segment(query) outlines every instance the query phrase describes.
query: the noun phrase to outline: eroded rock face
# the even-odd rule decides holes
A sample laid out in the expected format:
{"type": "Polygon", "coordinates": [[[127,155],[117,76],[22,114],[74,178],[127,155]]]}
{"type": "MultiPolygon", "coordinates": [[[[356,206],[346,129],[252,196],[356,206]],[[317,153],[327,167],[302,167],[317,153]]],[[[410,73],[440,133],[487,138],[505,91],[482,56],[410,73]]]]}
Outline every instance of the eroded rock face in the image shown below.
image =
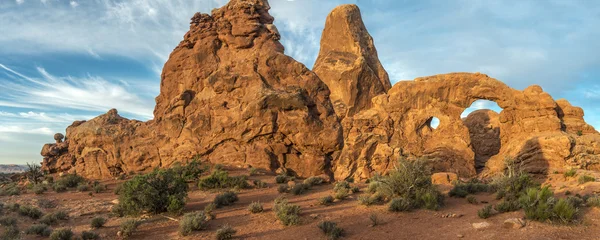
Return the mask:
{"type": "Polygon", "coordinates": [[[371,107],[371,99],[375,96],[385,93],[392,87],[387,73],[379,61],[372,37],[368,33],[363,23],[359,8],[355,5],[347,5],[337,7],[328,15],[322,35],[319,55],[315,63],[313,70],[328,86],[331,92],[331,100],[339,117],[352,116],[361,111],[371,107]]]}
{"type": "Polygon", "coordinates": [[[114,109],[89,121],[77,121],[67,128],[66,136],[56,135],[54,144],[45,144],[41,153],[44,158],[43,169],[52,172],[76,172],[90,178],[107,178],[130,172],[148,171],[157,167],[168,167],[177,162],[185,162],[197,156],[206,161],[244,167],[251,166],[280,172],[284,171],[303,177],[325,174],[338,180],[352,178],[358,180],[370,178],[374,173],[385,174],[401,158],[412,159],[418,157],[430,158],[435,172],[443,172],[461,177],[474,176],[479,168],[485,176],[504,172],[506,158],[512,158],[528,172],[540,173],[574,167],[600,171],[600,134],[583,121],[583,109],[571,106],[565,99],[556,101],[539,86],[532,86],[522,91],[515,90],[497,80],[480,73],[452,73],[419,78],[412,81],[400,81],[391,88],[387,74],[379,62],[372,38],[366,31],[357,7],[353,5],[344,5],[334,9],[327,19],[318,60],[313,71],[283,53],[280,36],[268,12],[269,6],[265,0],[232,0],[222,8],[213,10],[211,15],[198,13],[192,18],[190,28],[165,65],[161,77],[161,92],[157,97],[153,120],[146,122],[124,119],[114,109]],[[463,121],[460,114],[479,98],[494,101],[504,110],[498,114],[487,111],[477,111],[463,121]],[[441,121],[436,130],[430,125],[434,116],[441,121]]]}

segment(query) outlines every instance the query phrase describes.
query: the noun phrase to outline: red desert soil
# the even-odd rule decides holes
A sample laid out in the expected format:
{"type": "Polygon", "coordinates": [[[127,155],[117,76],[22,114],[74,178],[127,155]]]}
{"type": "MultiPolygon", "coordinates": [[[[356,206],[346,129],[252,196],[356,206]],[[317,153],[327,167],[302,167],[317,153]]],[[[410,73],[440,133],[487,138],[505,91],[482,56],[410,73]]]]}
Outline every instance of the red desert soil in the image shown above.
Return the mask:
{"type": "MultiPolygon", "coordinates": [[[[178,222],[159,216],[148,216],[131,239],[214,239],[215,231],[224,224],[229,224],[237,230],[236,239],[326,239],[316,224],[324,220],[334,221],[345,230],[345,239],[529,239],[600,239],[600,208],[586,208],[580,224],[566,226],[528,221],[526,227],[519,229],[508,229],[503,227],[503,223],[506,219],[525,216],[522,211],[495,215],[485,220],[478,217],[476,212],[486,204],[471,205],[463,198],[446,198],[446,205],[440,211],[419,210],[407,213],[389,213],[386,205],[366,207],[358,204],[356,199],[361,193],[351,195],[348,199],[326,206],[316,204],[318,198],[332,194],[332,184],[316,186],[303,195],[284,194],[291,203],[300,205],[302,210],[302,223],[297,226],[285,227],[278,222],[272,210],[274,199],[279,195],[273,175],[250,176],[250,180],[259,179],[268,183],[268,188],[241,190],[239,194],[239,201],[232,206],[221,208],[215,211],[217,218],[211,221],[208,230],[196,232],[184,238],[178,235],[178,222]],[[251,215],[246,208],[252,201],[258,201],[264,204],[265,212],[251,215]],[[383,223],[372,228],[369,217],[375,213],[383,223]],[[474,229],[471,223],[489,222],[491,226],[481,230],[474,229]],[[463,215],[455,218],[442,218],[447,214],[463,215]]],[[[102,239],[118,239],[119,224],[126,218],[118,218],[110,216],[110,210],[117,196],[112,192],[117,185],[118,181],[105,181],[109,189],[105,192],[89,196],[88,192],[46,193],[42,195],[36,195],[29,193],[18,196],[0,198],[5,203],[18,202],[22,204],[30,203],[34,204],[39,199],[54,200],[59,205],[54,209],[43,209],[44,213],[65,209],[72,217],[67,221],[61,221],[60,225],[53,228],[69,227],[77,234],[90,228],[91,218],[98,216],[107,217],[108,221],[105,227],[94,231],[101,235],[102,239]]],[[[600,191],[600,182],[588,183],[579,186],[574,179],[566,179],[560,174],[553,174],[548,177],[545,184],[551,184],[557,195],[563,197],[566,190],[576,193],[590,193],[600,191]]],[[[201,210],[212,201],[217,192],[200,191],[194,185],[189,193],[189,200],[185,208],[186,212],[201,210]]],[[[19,227],[22,231],[35,221],[10,213],[19,219],[19,227]]],[[[477,200],[492,203],[497,202],[492,194],[477,194],[477,200]]],[[[247,174],[245,169],[228,169],[232,175],[247,174]]],[[[23,234],[24,239],[43,239],[41,238],[23,234]]],[[[446,193],[450,186],[439,186],[446,193]]],[[[360,183],[361,191],[367,186],[360,183]]]]}

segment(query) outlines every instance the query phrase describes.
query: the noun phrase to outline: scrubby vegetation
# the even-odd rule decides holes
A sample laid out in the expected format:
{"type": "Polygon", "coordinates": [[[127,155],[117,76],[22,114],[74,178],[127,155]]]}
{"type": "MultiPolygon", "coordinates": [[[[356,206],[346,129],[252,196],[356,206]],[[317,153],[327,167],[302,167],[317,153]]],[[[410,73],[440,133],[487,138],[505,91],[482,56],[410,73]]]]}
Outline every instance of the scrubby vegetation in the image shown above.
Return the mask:
{"type": "Polygon", "coordinates": [[[14,196],[19,195],[21,194],[21,190],[17,184],[15,183],[10,183],[0,187],[0,196],[14,196]]]}
{"type": "Polygon", "coordinates": [[[48,225],[44,224],[35,224],[33,225],[32,225],[26,229],[25,233],[29,235],[36,235],[44,237],[47,237],[51,235],[52,231],[52,230],[48,225]]]}
{"type": "Polygon", "coordinates": [[[358,198],[359,204],[367,206],[386,203],[385,202],[385,197],[382,193],[376,192],[372,194],[364,194],[359,196],[358,198]]]}
{"type": "Polygon", "coordinates": [[[310,189],[310,185],[309,185],[302,183],[297,183],[299,184],[295,184],[292,188],[291,186],[290,192],[295,195],[300,195],[305,193],[310,189]]]}
{"type": "Polygon", "coordinates": [[[37,203],[37,206],[41,208],[47,209],[51,209],[57,207],[57,203],[54,201],[46,199],[39,199],[37,203]]]}
{"type": "Polygon", "coordinates": [[[249,188],[250,186],[247,181],[247,175],[235,176],[229,176],[228,172],[223,170],[215,170],[208,176],[204,177],[199,180],[198,187],[205,190],[210,189],[218,189],[233,188],[235,187],[243,189],[245,188],[249,188]]]}
{"type": "Polygon", "coordinates": [[[267,183],[260,180],[254,180],[253,183],[256,188],[265,188],[267,187],[267,183]]]}
{"type": "Polygon", "coordinates": [[[321,205],[328,206],[332,204],[333,204],[334,200],[334,197],[330,196],[329,194],[328,196],[322,197],[318,199],[318,203],[321,205]]]}
{"type": "Polygon", "coordinates": [[[453,188],[448,194],[451,197],[457,197],[464,198],[471,194],[476,194],[482,192],[488,192],[493,189],[492,187],[487,184],[483,183],[480,182],[475,179],[471,181],[466,183],[456,183],[453,188]]]}
{"type": "Polygon", "coordinates": [[[468,203],[473,204],[475,205],[479,203],[479,202],[475,196],[471,195],[469,195],[468,197],[467,195],[467,199],[466,197],[468,203]]]}
{"type": "Polygon", "coordinates": [[[40,195],[46,192],[47,190],[47,188],[45,184],[37,183],[39,184],[34,184],[31,189],[33,193],[37,194],[35,195],[40,195]]]}
{"type": "Polygon", "coordinates": [[[381,224],[381,220],[379,218],[377,214],[373,213],[372,212],[369,216],[369,218],[371,222],[371,226],[373,226],[373,227],[381,224]]]}
{"type": "Polygon", "coordinates": [[[137,220],[131,219],[130,220],[124,221],[120,226],[120,232],[122,237],[126,239],[132,236],[140,225],[141,225],[141,222],[137,220]]]}
{"type": "Polygon", "coordinates": [[[205,211],[196,211],[198,212],[187,213],[185,214],[180,222],[179,227],[179,231],[180,235],[184,236],[188,235],[194,231],[198,231],[206,229],[208,225],[209,217],[205,211]]]}
{"type": "Polygon", "coordinates": [[[213,202],[217,208],[220,208],[224,206],[228,206],[232,205],[239,200],[237,195],[235,192],[229,191],[227,191],[221,194],[218,194],[215,198],[213,202]]]}
{"type": "Polygon", "coordinates": [[[81,239],[84,240],[98,240],[100,239],[100,235],[94,232],[90,231],[83,231],[81,234],[81,239]]]}
{"type": "Polygon", "coordinates": [[[553,196],[553,192],[547,187],[542,188],[531,188],[527,189],[526,194],[522,196],[519,200],[527,218],[538,221],[546,221],[548,220],[563,223],[570,223],[576,218],[577,210],[573,205],[573,204],[565,199],[556,200],[553,196]]]}
{"type": "Polygon", "coordinates": [[[227,224],[226,224],[220,228],[216,231],[216,239],[219,240],[228,240],[233,239],[233,237],[237,231],[227,224]]]}
{"type": "Polygon", "coordinates": [[[53,231],[50,236],[50,239],[53,240],[70,240],[72,239],[74,235],[71,229],[63,228],[62,229],[58,229],[53,231]]]}
{"type": "Polygon", "coordinates": [[[160,213],[164,212],[177,213],[181,213],[186,201],[188,186],[182,177],[178,175],[171,169],[164,169],[162,170],[156,170],[150,173],[142,175],[136,175],[134,178],[123,183],[120,191],[118,208],[123,214],[130,215],[135,215],[145,211],[152,213],[160,213]]]}
{"type": "Polygon", "coordinates": [[[0,216],[0,225],[3,226],[9,226],[16,225],[17,223],[17,219],[13,217],[6,216],[2,216],[1,218],[0,216]]]}
{"type": "Polygon", "coordinates": [[[0,239],[5,240],[12,240],[21,239],[20,237],[20,233],[19,228],[15,225],[11,225],[6,227],[5,228],[4,234],[0,235],[0,239]]]}
{"type": "Polygon", "coordinates": [[[42,211],[35,207],[30,205],[22,205],[24,206],[20,206],[18,212],[20,215],[29,217],[33,219],[38,219],[43,215],[42,211]]]}
{"type": "Polygon", "coordinates": [[[263,212],[263,205],[259,202],[252,202],[248,207],[248,211],[251,213],[258,213],[263,212]]]}
{"type": "Polygon", "coordinates": [[[275,178],[276,183],[280,184],[287,183],[289,181],[293,181],[295,178],[291,176],[289,176],[285,174],[280,174],[282,175],[277,175],[275,178]]]}
{"type": "Polygon", "coordinates": [[[588,182],[592,182],[596,181],[595,177],[587,175],[581,175],[578,179],[578,183],[581,184],[587,183],[588,182]]]}
{"type": "Polygon", "coordinates": [[[278,218],[283,225],[288,226],[295,225],[299,224],[300,220],[299,213],[300,215],[301,209],[300,211],[300,206],[288,203],[287,199],[283,198],[279,198],[275,200],[274,210],[276,213],[277,218],[278,218]]]}
{"type": "Polygon", "coordinates": [[[42,182],[44,175],[41,169],[41,165],[34,163],[26,163],[27,167],[26,171],[24,173],[26,177],[29,181],[35,185],[39,184],[42,182]]]}
{"type": "Polygon", "coordinates": [[[286,193],[290,190],[289,189],[288,185],[284,184],[280,184],[278,187],[278,192],[281,193],[286,193]]]}
{"type": "Polygon", "coordinates": [[[188,182],[194,181],[198,180],[203,173],[208,171],[207,167],[202,167],[200,160],[201,159],[197,156],[191,161],[184,166],[183,167],[180,163],[176,163],[172,168],[175,173],[176,174],[181,178],[188,182]]]}
{"type": "Polygon", "coordinates": [[[492,208],[494,206],[490,205],[486,205],[486,206],[479,210],[478,211],[478,216],[483,219],[486,219],[492,216],[493,215],[492,208]]]}
{"type": "Polygon", "coordinates": [[[314,177],[310,177],[304,180],[303,183],[310,186],[314,186],[323,184],[325,181],[326,180],[321,177],[317,176],[312,176],[314,177]]]}
{"type": "Polygon", "coordinates": [[[318,224],[318,226],[326,236],[328,238],[326,239],[334,240],[338,239],[343,236],[344,232],[342,228],[339,228],[335,222],[327,221],[323,221],[318,224]]]}
{"type": "Polygon", "coordinates": [[[571,168],[571,169],[567,171],[564,173],[564,177],[573,177],[577,174],[577,170],[573,168],[571,168]]]}
{"type": "Polygon", "coordinates": [[[97,229],[103,227],[107,220],[105,218],[101,217],[96,217],[92,219],[91,224],[90,224],[93,229],[97,229]]]}

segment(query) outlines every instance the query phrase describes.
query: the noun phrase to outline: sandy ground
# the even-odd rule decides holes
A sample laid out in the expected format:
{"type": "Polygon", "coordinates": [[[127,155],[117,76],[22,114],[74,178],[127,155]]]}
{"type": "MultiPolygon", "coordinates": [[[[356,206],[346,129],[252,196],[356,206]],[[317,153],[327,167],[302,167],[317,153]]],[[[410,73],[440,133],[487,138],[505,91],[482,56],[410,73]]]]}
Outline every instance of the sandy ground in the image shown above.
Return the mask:
{"type": "MultiPolygon", "coordinates": [[[[229,224],[237,230],[236,239],[326,239],[316,224],[324,220],[334,221],[345,230],[345,239],[600,239],[600,209],[582,209],[582,216],[579,224],[565,226],[527,221],[527,226],[520,229],[508,229],[503,227],[503,223],[506,219],[525,216],[522,212],[499,214],[485,220],[478,217],[476,212],[486,204],[471,205],[465,199],[455,198],[446,198],[446,206],[439,211],[419,210],[407,213],[389,213],[386,205],[366,207],[358,204],[357,198],[360,193],[354,194],[347,199],[326,207],[316,204],[318,198],[332,194],[333,185],[329,184],[314,187],[303,195],[285,194],[291,203],[300,205],[302,210],[302,223],[297,226],[285,227],[278,222],[272,209],[274,199],[279,195],[273,175],[250,176],[250,180],[259,179],[268,183],[268,188],[241,190],[239,194],[239,201],[232,206],[216,209],[217,219],[211,221],[208,230],[196,232],[184,238],[178,235],[178,222],[159,216],[152,216],[146,219],[131,239],[214,239],[215,231],[224,224],[229,224]],[[264,204],[264,212],[256,214],[248,213],[247,206],[255,200],[264,204]],[[473,229],[472,223],[488,222],[492,226],[479,230],[473,229]],[[373,227],[369,218],[370,214],[376,214],[382,223],[373,227]],[[462,215],[461,217],[443,218],[446,214],[462,215]]],[[[59,193],[49,192],[42,195],[26,194],[18,196],[0,198],[2,202],[33,203],[42,198],[55,201],[58,205],[55,209],[41,209],[45,212],[60,210],[67,210],[72,217],[67,221],[63,221],[53,228],[69,227],[78,235],[83,231],[89,230],[92,217],[101,216],[109,218],[105,227],[94,231],[100,234],[103,239],[118,239],[117,234],[120,224],[125,218],[110,217],[109,212],[117,196],[113,194],[113,189],[118,185],[117,181],[107,181],[108,191],[90,196],[86,193],[73,192],[59,193]]],[[[546,184],[552,185],[558,196],[563,197],[564,192],[568,190],[574,193],[590,193],[600,191],[600,182],[588,183],[580,185],[573,179],[565,179],[560,173],[547,177],[546,184]]],[[[217,192],[204,192],[192,186],[185,212],[201,210],[212,201],[217,192]]],[[[4,212],[18,218],[21,231],[35,222],[27,218],[4,212]]],[[[477,194],[478,201],[486,201],[492,204],[496,202],[492,194],[477,194]]],[[[230,170],[230,174],[247,174],[246,170],[230,170]]],[[[23,234],[24,239],[44,239],[23,234]]],[[[450,187],[440,186],[441,190],[448,191],[450,187]]],[[[366,185],[358,185],[364,189],[366,185]]]]}

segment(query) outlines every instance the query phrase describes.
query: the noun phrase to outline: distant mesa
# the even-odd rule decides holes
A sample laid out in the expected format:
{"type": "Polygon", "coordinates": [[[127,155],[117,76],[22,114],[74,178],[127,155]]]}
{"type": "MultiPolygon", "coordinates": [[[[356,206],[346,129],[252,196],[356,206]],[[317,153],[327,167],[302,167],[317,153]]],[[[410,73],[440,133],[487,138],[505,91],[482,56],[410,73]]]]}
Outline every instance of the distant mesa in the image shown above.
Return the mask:
{"type": "Polygon", "coordinates": [[[43,169],[52,173],[76,172],[90,178],[107,178],[131,171],[149,171],[157,167],[165,167],[200,156],[203,160],[242,167],[253,167],[286,172],[302,177],[325,174],[338,180],[351,178],[362,180],[391,169],[399,158],[423,157],[431,159],[435,171],[453,173],[466,178],[477,174],[492,175],[505,171],[505,158],[512,158],[529,172],[542,174],[571,167],[600,171],[600,134],[583,120],[584,111],[565,100],[556,101],[540,87],[534,85],[522,91],[512,89],[500,81],[480,73],[452,73],[418,78],[411,81],[399,81],[392,87],[387,73],[379,61],[373,40],[364,25],[358,7],[354,5],[343,5],[336,8],[327,17],[318,58],[312,71],[285,54],[266,0],[231,0],[227,5],[208,14],[197,13],[192,17],[190,29],[165,63],[161,77],[160,93],[157,97],[153,120],[143,122],[122,118],[115,109],[88,121],[77,121],[67,128],[65,136],[56,134],[54,144],[47,144],[42,148],[43,169]],[[463,120],[460,114],[474,102],[482,99],[496,102],[503,109],[500,113],[477,111],[463,120]],[[440,121],[436,129],[430,124],[434,118],[440,121]]]}

